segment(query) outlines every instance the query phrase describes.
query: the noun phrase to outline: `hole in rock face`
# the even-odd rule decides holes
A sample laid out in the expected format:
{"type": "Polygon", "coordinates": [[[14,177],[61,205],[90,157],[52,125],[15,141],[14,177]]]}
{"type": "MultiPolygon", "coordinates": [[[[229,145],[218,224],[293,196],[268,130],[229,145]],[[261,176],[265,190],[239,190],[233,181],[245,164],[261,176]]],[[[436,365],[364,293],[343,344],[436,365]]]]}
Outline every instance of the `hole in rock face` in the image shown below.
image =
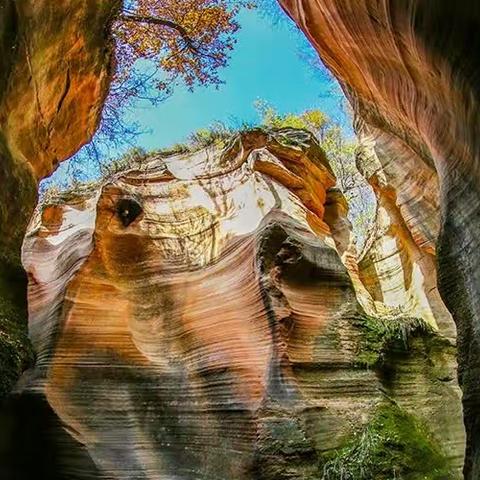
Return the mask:
{"type": "Polygon", "coordinates": [[[117,204],[117,214],[124,227],[127,227],[135,221],[139,216],[143,210],[141,206],[136,200],[132,199],[121,199],[117,204]]]}

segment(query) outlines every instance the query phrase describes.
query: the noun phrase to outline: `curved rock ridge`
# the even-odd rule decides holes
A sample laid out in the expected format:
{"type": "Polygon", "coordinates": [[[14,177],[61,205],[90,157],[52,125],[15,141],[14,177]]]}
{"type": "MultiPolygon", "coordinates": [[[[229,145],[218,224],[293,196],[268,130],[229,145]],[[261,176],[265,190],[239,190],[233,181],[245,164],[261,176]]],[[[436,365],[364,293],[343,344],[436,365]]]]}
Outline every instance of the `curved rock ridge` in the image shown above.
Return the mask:
{"type": "MultiPolygon", "coordinates": [[[[454,344],[456,340],[456,329],[452,317],[442,301],[438,291],[435,258],[428,248],[423,249],[416,243],[399,207],[395,189],[387,184],[383,170],[380,167],[367,177],[378,199],[376,217],[368,236],[368,240],[362,252],[358,253],[355,244],[351,226],[347,216],[348,212],[348,204],[342,193],[336,189],[330,189],[327,194],[325,220],[331,229],[338,253],[347,268],[356,292],[358,300],[366,312],[374,316],[391,317],[405,315],[422,319],[454,344]]],[[[366,161],[367,145],[362,146],[360,161],[366,161]]],[[[375,151],[369,150],[370,156],[375,157],[375,151]]],[[[370,165],[374,161],[370,157],[370,165]]]]}
{"type": "Polygon", "coordinates": [[[421,250],[427,253],[437,252],[439,286],[443,298],[457,325],[459,352],[459,378],[462,386],[465,421],[468,437],[465,477],[472,480],[480,478],[480,355],[480,258],[478,254],[480,231],[480,137],[477,130],[480,120],[480,65],[479,61],[480,41],[477,33],[480,23],[480,3],[475,1],[453,2],[442,0],[434,2],[419,1],[373,0],[278,0],[309,39],[326,65],[338,79],[351,102],[359,121],[357,132],[373,139],[377,156],[387,177],[387,184],[395,190],[396,203],[413,240],[421,250]],[[436,211],[437,182],[441,217],[436,211]]]}
{"type": "Polygon", "coordinates": [[[418,441],[444,456],[450,478],[460,478],[464,449],[464,437],[453,347],[447,340],[425,329],[399,341],[372,338],[370,328],[384,325],[363,311],[353,285],[361,281],[341,263],[350,242],[345,207],[324,153],[309,133],[287,129],[276,132],[250,131],[237,136],[224,150],[213,146],[197,152],[167,157],[153,156],[137,169],[124,172],[97,189],[40,209],[33,219],[23,247],[23,261],[29,276],[30,333],[37,355],[37,365],[22,376],[12,400],[17,432],[8,458],[19,478],[32,478],[28,465],[19,466],[17,445],[37,451],[50,461],[35,465],[37,478],[190,479],[320,479],[326,462],[377,414],[379,408],[397,408],[418,421],[427,436],[418,441]],[[46,418],[39,431],[17,427],[38,418],[46,418]]]}
{"type": "Polygon", "coordinates": [[[376,218],[366,246],[358,262],[359,275],[362,283],[370,293],[375,311],[381,313],[398,310],[423,318],[430,324],[441,331],[443,335],[454,341],[456,337],[456,330],[452,317],[441,299],[437,286],[437,274],[435,258],[435,239],[438,234],[438,180],[434,171],[408,166],[409,155],[402,156],[400,147],[396,150],[378,149],[378,143],[382,136],[379,132],[376,136],[378,142],[372,143],[372,136],[367,137],[364,130],[357,158],[357,163],[375,192],[378,203],[376,218]],[[405,169],[402,176],[398,169],[398,158],[405,159],[405,169]],[[376,151],[389,152],[389,157],[380,161],[376,151]],[[407,171],[413,178],[403,178],[407,171]]]}

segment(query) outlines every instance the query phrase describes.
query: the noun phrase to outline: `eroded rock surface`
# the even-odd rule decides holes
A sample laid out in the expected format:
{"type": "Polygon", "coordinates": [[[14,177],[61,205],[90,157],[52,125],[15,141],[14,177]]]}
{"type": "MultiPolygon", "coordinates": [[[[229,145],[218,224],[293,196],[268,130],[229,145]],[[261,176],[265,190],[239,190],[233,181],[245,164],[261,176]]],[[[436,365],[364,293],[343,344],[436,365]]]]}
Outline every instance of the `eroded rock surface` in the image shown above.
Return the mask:
{"type": "Polygon", "coordinates": [[[480,23],[480,3],[475,1],[453,2],[442,0],[437,2],[384,0],[379,2],[371,0],[279,0],[283,6],[317,49],[322,59],[341,83],[361,123],[357,131],[372,138],[389,186],[397,197],[395,203],[411,236],[424,257],[436,251],[439,268],[439,286],[443,297],[458,326],[460,381],[462,385],[468,442],[467,460],[465,470],[466,478],[474,480],[480,478],[480,305],[480,258],[478,254],[480,231],[480,139],[478,128],[480,121],[480,76],[478,27],[480,23]],[[437,215],[434,187],[439,182],[441,219],[437,215]]]}
{"type": "Polygon", "coordinates": [[[368,289],[373,301],[373,309],[379,313],[385,309],[405,311],[423,318],[429,323],[439,329],[446,336],[452,339],[456,338],[456,330],[451,316],[441,299],[437,286],[437,274],[435,256],[435,239],[438,234],[438,222],[439,218],[437,177],[434,171],[423,171],[419,166],[414,179],[396,178],[400,173],[393,160],[406,158],[404,173],[416,171],[413,165],[408,166],[408,156],[402,157],[399,150],[390,150],[388,158],[380,160],[377,155],[377,144],[373,147],[363,137],[357,161],[374,191],[378,201],[376,218],[366,246],[358,262],[359,273],[362,284],[368,289]],[[409,195],[405,194],[407,186],[410,191],[409,195]],[[401,200],[407,198],[406,204],[401,200]]]}
{"type": "MultiPolygon", "coordinates": [[[[213,147],[195,153],[149,159],[141,167],[124,173],[98,189],[42,209],[33,220],[23,249],[23,261],[29,275],[30,334],[37,354],[36,366],[23,375],[12,400],[16,436],[9,459],[19,478],[30,478],[30,466],[18,463],[17,445],[34,445],[50,461],[36,464],[36,478],[195,479],[317,479],[334,468],[335,449],[347,447],[369,423],[389,426],[383,438],[394,439],[402,453],[389,468],[413,480],[420,473],[432,479],[461,478],[464,449],[464,435],[452,340],[438,328],[415,328],[389,338],[380,321],[363,310],[358,297],[369,294],[348,251],[349,240],[342,200],[333,188],[335,181],[322,150],[307,132],[288,130],[272,133],[257,130],[240,135],[224,149],[213,147]],[[33,417],[47,419],[39,431],[19,427],[33,417]],[[400,426],[409,425],[412,448],[406,448],[400,426]],[[429,463],[409,457],[419,450],[429,463]]],[[[383,458],[390,453],[384,444],[383,458]]],[[[416,318],[416,326],[427,324],[416,318]]]]}
{"type": "Polygon", "coordinates": [[[36,201],[37,181],[52,173],[58,163],[69,157],[91,138],[97,127],[104,100],[107,93],[111,69],[111,42],[109,38],[109,17],[119,2],[99,0],[88,2],[77,0],[0,0],[0,379],[0,398],[9,391],[30,358],[22,352],[28,350],[25,334],[26,320],[26,279],[20,264],[20,250],[26,228],[36,201]]]}

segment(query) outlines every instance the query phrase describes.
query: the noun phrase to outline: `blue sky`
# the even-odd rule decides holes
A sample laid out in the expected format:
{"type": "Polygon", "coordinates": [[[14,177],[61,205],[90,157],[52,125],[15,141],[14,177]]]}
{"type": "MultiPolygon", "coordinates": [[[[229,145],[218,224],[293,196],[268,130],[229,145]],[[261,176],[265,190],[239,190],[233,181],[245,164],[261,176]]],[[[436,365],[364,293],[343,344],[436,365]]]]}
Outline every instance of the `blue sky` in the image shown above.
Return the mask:
{"type": "MultiPolygon", "coordinates": [[[[260,120],[253,104],[258,99],[265,100],[281,113],[292,112],[299,113],[307,109],[319,108],[341,124],[347,133],[351,133],[350,121],[343,111],[338,85],[320,68],[314,68],[304,57],[317,58],[315,54],[303,35],[288,19],[276,21],[257,10],[246,10],[239,15],[241,28],[237,35],[237,43],[228,66],[220,74],[225,83],[218,88],[210,87],[196,88],[193,93],[182,87],[178,87],[172,96],[155,107],[146,102],[137,102],[125,117],[138,123],[143,133],[135,138],[135,144],[148,151],[169,146],[175,143],[184,141],[193,132],[219,121],[236,127],[244,123],[255,124],[260,120]]],[[[67,180],[68,162],[64,162],[47,183],[61,184],[67,180]]],[[[94,177],[95,173],[83,172],[85,177],[94,177]]],[[[76,156],[71,159],[71,166],[75,166],[76,156]]],[[[116,150],[115,155],[122,153],[116,150]]]]}
{"type": "Polygon", "coordinates": [[[324,73],[309,66],[299,53],[310,47],[300,31],[285,22],[275,23],[254,10],[242,12],[239,19],[242,27],[238,34],[238,41],[229,65],[221,74],[225,84],[216,89],[212,87],[198,88],[192,93],[184,88],[178,88],[172,96],[156,107],[152,107],[148,104],[138,104],[131,116],[145,129],[150,131],[138,137],[138,143],[147,149],[165,147],[185,139],[191,132],[217,121],[229,123],[257,122],[259,120],[253,104],[258,99],[263,99],[283,113],[290,111],[300,112],[313,107],[319,107],[332,117],[343,120],[338,97],[331,93],[336,87],[324,73]]]}

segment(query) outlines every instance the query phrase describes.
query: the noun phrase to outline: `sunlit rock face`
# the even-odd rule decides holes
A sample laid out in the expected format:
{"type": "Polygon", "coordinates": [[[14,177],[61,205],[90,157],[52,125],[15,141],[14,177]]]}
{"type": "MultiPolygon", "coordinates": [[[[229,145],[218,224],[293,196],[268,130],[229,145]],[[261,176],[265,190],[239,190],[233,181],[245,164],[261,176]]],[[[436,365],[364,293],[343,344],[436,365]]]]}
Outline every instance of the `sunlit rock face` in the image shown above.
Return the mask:
{"type": "Polygon", "coordinates": [[[460,380],[464,394],[465,423],[468,435],[468,447],[465,474],[470,480],[480,478],[480,322],[480,258],[478,254],[480,231],[480,156],[479,61],[480,41],[477,33],[480,22],[480,3],[473,1],[453,2],[445,1],[430,2],[415,0],[402,1],[340,0],[317,1],[311,0],[279,0],[317,49],[322,59],[341,83],[362,123],[358,130],[376,142],[375,149],[387,176],[387,182],[395,191],[397,205],[413,239],[422,252],[437,252],[440,291],[458,327],[460,380]],[[435,189],[431,187],[438,182],[440,189],[441,219],[435,211],[435,189]],[[433,172],[437,179],[428,179],[433,172]]]}
{"type": "Polygon", "coordinates": [[[376,218],[366,246],[358,262],[358,266],[361,283],[367,288],[373,301],[373,309],[379,313],[395,310],[405,311],[423,318],[453,341],[456,336],[456,329],[451,316],[441,299],[437,286],[437,272],[435,258],[435,240],[438,234],[438,178],[432,169],[422,169],[420,164],[417,169],[412,165],[408,165],[410,157],[399,150],[389,150],[389,158],[378,159],[377,151],[384,152],[388,150],[376,148],[377,144],[368,142],[369,137],[363,134],[356,162],[374,190],[378,203],[376,218]],[[395,160],[404,159],[405,170],[400,171],[395,160]]]}
{"type": "Polygon", "coordinates": [[[184,479],[321,479],[325,455],[342,446],[369,422],[380,404],[394,405],[418,419],[428,431],[429,438],[447,458],[453,479],[460,478],[465,446],[453,346],[441,331],[431,336],[411,338],[409,351],[391,350],[385,359],[388,368],[360,365],[359,356],[367,338],[358,323],[364,313],[357,297],[360,281],[352,255],[344,254],[350,241],[341,198],[332,188],[335,181],[323,152],[307,132],[290,130],[268,133],[259,130],[241,134],[224,148],[213,147],[194,153],[148,159],[142,167],[124,173],[98,189],[42,209],[32,221],[23,249],[23,261],[29,275],[30,334],[37,354],[36,366],[24,374],[12,399],[13,433],[8,462],[18,478],[41,478],[184,479]],[[26,451],[36,452],[34,468],[18,459],[26,451]]]}
{"type": "Polygon", "coordinates": [[[58,163],[69,157],[91,138],[97,127],[111,74],[111,43],[109,39],[109,20],[112,12],[120,2],[105,0],[87,1],[79,0],[0,0],[0,334],[0,398],[7,394],[27,362],[24,352],[27,344],[24,334],[26,327],[26,279],[20,263],[20,250],[27,225],[35,205],[37,182],[52,173],[58,163]]]}

